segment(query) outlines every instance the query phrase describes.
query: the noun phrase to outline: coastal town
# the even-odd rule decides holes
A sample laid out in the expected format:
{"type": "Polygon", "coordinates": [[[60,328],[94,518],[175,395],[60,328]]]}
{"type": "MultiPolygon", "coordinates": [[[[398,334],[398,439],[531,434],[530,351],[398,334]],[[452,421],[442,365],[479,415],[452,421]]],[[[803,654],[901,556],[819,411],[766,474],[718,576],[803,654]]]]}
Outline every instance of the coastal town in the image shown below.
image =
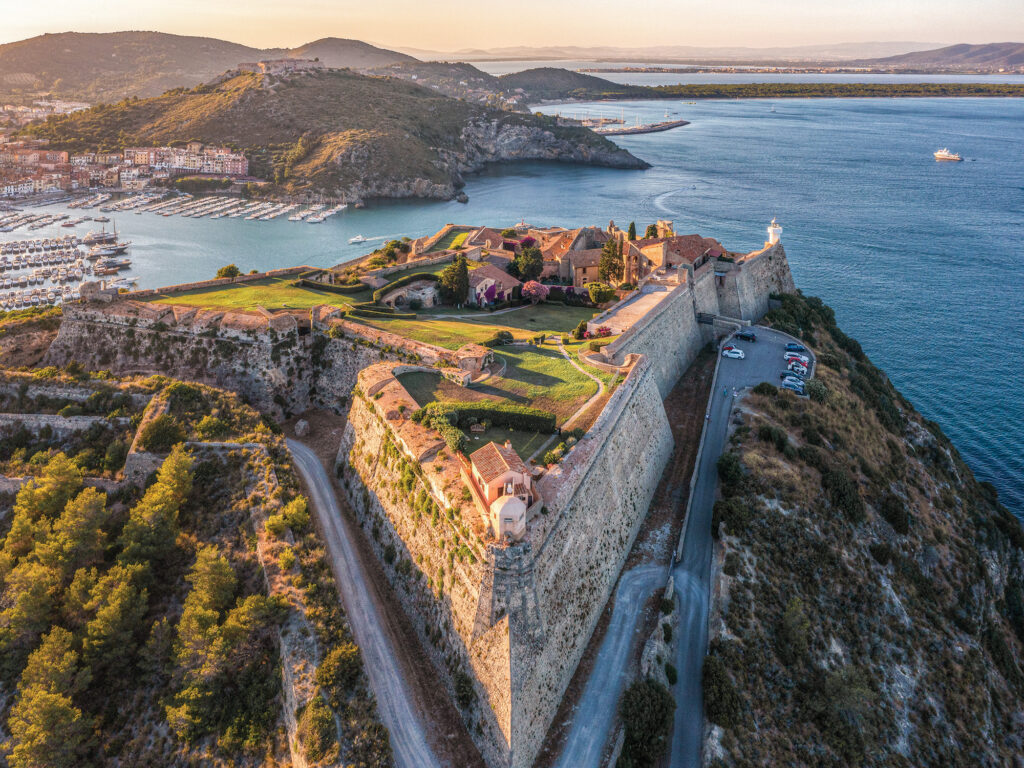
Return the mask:
{"type": "Polygon", "coordinates": [[[245,156],[226,147],[205,146],[200,142],[191,142],[179,147],[127,147],[122,151],[73,153],[51,147],[46,139],[4,140],[0,137],[0,198],[18,199],[47,193],[69,193],[97,188],[119,191],[139,191],[155,185],[166,185],[182,177],[242,183],[255,180],[248,178],[248,161],[245,156]]]}

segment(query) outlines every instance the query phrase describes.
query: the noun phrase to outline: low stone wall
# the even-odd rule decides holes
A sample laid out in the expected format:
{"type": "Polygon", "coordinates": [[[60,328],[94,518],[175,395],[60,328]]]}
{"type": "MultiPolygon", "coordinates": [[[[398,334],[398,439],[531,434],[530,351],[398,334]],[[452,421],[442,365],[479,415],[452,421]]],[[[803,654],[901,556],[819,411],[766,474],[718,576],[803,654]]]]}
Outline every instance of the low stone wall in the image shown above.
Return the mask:
{"type": "Polygon", "coordinates": [[[0,413],[0,428],[21,426],[33,433],[37,434],[48,427],[56,438],[63,439],[75,433],[86,431],[96,423],[121,427],[126,427],[131,421],[129,417],[116,417],[112,419],[105,416],[63,416],[47,414],[24,414],[0,413]]]}
{"type": "MultiPolygon", "coordinates": [[[[15,397],[25,396],[30,399],[45,398],[53,400],[66,400],[76,402],[84,402],[96,392],[110,389],[109,385],[103,382],[96,382],[95,386],[63,384],[37,384],[30,374],[24,374],[23,378],[15,372],[3,371],[3,379],[0,383],[0,396],[15,397]]],[[[134,407],[144,407],[152,397],[149,393],[129,393],[134,407]]],[[[115,389],[116,394],[122,392],[115,389]]]]}

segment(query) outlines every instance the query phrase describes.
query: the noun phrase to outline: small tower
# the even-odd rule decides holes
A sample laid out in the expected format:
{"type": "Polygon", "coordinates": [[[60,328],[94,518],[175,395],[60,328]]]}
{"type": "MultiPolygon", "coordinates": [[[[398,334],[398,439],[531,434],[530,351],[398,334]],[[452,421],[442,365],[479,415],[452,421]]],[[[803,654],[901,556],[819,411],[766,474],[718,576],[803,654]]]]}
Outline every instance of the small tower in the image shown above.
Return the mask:
{"type": "Polygon", "coordinates": [[[781,226],[777,224],[776,218],[773,217],[773,219],[767,230],[769,238],[768,241],[768,245],[773,245],[779,242],[782,230],[781,226]]]}

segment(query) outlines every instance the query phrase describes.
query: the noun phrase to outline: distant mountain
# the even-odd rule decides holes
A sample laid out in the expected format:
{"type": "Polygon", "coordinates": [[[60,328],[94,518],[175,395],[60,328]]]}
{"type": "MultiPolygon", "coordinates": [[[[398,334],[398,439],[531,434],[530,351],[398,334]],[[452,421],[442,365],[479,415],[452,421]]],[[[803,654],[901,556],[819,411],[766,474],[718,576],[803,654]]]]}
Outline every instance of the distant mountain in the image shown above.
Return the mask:
{"type": "Polygon", "coordinates": [[[925,50],[870,60],[863,63],[878,66],[889,66],[899,68],[976,70],[991,71],[1001,69],[1024,69],[1024,43],[1006,42],[974,45],[968,44],[961,44],[930,50],[925,50]]]}
{"type": "Polygon", "coordinates": [[[27,135],[50,139],[52,145],[71,150],[118,149],[132,145],[166,145],[193,140],[237,147],[249,158],[251,174],[275,181],[279,190],[295,193],[325,194],[353,203],[376,197],[455,197],[464,173],[479,170],[491,161],[546,160],[628,168],[646,168],[647,164],[588,129],[559,126],[554,118],[508,112],[450,98],[397,78],[368,77],[345,69],[327,69],[304,74],[277,76],[234,72],[190,90],[176,89],[150,99],[131,99],[53,118],[25,129],[27,135]]]}
{"type": "Polygon", "coordinates": [[[318,40],[290,50],[287,56],[297,58],[318,59],[328,67],[337,68],[355,68],[360,69],[416,61],[412,56],[381,48],[356,40],[336,38],[331,37],[318,40]]]}
{"type": "Polygon", "coordinates": [[[677,61],[698,62],[727,61],[735,62],[800,61],[838,61],[846,59],[890,56],[933,47],[935,43],[905,42],[864,42],[788,47],[772,47],[758,48],[734,46],[703,47],[699,46],[659,45],[636,47],[596,46],[510,46],[487,49],[466,49],[453,52],[444,52],[410,48],[399,49],[423,59],[457,59],[471,61],[502,60],[596,60],[629,61],[652,63],[677,61]]]}
{"type": "Polygon", "coordinates": [[[0,46],[0,99],[19,99],[46,93],[93,102],[114,101],[130,96],[154,96],[174,87],[191,87],[211,79],[240,62],[283,57],[318,58],[330,67],[366,67],[413,60],[411,56],[378,48],[359,41],[327,38],[293,49],[259,49],[211,38],[180,36],[161,32],[134,32],[48,34],[0,46]]]}

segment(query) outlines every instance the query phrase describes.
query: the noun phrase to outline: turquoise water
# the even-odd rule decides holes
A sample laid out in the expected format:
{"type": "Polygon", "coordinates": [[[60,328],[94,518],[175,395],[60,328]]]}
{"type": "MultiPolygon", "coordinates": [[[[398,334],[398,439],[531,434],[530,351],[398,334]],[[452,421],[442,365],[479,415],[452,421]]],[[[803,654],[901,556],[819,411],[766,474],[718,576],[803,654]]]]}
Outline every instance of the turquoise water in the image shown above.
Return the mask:
{"type": "Polygon", "coordinates": [[[134,243],[135,272],[143,288],[210,277],[220,265],[233,262],[245,270],[304,264],[330,266],[367,251],[346,241],[356,234],[379,238],[431,233],[447,222],[509,224],[523,218],[534,224],[586,225],[635,220],[640,228],[658,218],[672,218],[680,232],[713,235],[734,251],[760,247],[770,218],[778,216],[797,285],[835,307],[839,321],[922,412],[942,425],[980,478],[994,482],[1008,507],[1024,515],[1024,387],[1024,151],[1024,100],[951,99],[705,101],[694,105],[664,102],[551,106],[545,110],[660,119],[666,110],[693,123],[666,133],[617,138],[618,142],[655,166],[647,171],[622,171],[552,164],[528,164],[497,168],[468,181],[469,203],[401,203],[347,211],[323,224],[197,220],[121,213],[116,224],[134,243]],[[962,163],[935,163],[931,152],[946,145],[966,158],[962,163]]]}

